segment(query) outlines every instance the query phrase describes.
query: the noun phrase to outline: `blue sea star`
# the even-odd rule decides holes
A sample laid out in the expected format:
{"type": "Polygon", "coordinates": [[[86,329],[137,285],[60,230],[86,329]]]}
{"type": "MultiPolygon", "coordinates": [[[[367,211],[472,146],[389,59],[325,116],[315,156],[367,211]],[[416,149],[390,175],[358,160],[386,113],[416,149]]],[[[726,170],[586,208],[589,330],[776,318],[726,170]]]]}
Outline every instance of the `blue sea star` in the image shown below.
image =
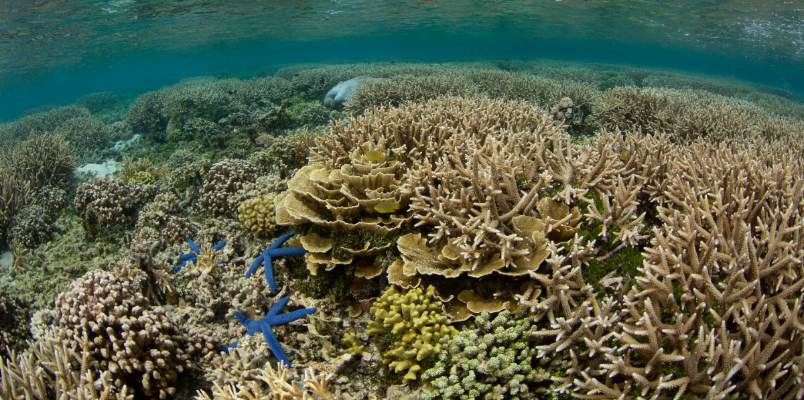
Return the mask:
{"type": "MultiPolygon", "coordinates": [[[[179,256],[179,260],[183,262],[179,265],[173,269],[173,272],[177,272],[181,270],[189,261],[197,262],[197,256],[202,252],[198,245],[193,242],[190,238],[186,238],[187,241],[192,251],[191,253],[187,253],[179,256]]],[[[226,241],[223,241],[211,247],[211,250],[219,250],[226,245],[226,241]]]]}
{"type": "Polygon", "coordinates": [[[292,232],[282,236],[273,242],[252,264],[246,273],[244,277],[250,277],[264,261],[265,266],[264,269],[266,280],[271,290],[278,290],[273,276],[272,263],[272,258],[281,257],[291,255],[302,255],[308,252],[305,249],[292,247],[280,248],[284,242],[295,234],[292,232]]]}
{"type": "MultiPolygon", "coordinates": [[[[318,309],[310,308],[302,309],[283,314],[278,314],[289,300],[289,297],[284,297],[271,307],[266,316],[259,320],[255,321],[249,319],[237,311],[235,315],[240,322],[249,329],[246,335],[252,335],[261,331],[271,351],[281,364],[283,361],[287,367],[291,366],[284,351],[272,331],[273,326],[284,325],[313,313],[318,309]]],[[[222,350],[227,352],[238,345],[239,340],[227,346],[223,347],[222,350]]]]}

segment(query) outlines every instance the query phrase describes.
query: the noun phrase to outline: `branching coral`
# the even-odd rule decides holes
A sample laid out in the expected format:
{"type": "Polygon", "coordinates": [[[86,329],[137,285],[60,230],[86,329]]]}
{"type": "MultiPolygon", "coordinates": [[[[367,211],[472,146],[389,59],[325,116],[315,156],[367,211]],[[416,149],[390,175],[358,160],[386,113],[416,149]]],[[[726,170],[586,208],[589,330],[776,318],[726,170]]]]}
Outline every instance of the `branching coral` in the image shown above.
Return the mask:
{"type": "Polygon", "coordinates": [[[127,381],[136,381],[145,394],[163,399],[175,393],[174,383],[179,375],[188,365],[189,358],[194,354],[210,350],[202,345],[197,346],[182,335],[160,307],[151,308],[148,300],[131,288],[128,280],[120,278],[109,272],[94,270],[72,284],[69,291],[60,295],[56,302],[58,314],[58,327],[62,329],[60,337],[72,350],[88,352],[97,362],[100,369],[110,373],[115,385],[120,390],[127,381]]]}
{"type": "Polygon", "coordinates": [[[124,183],[116,179],[108,177],[99,177],[78,187],[74,203],[75,208],[81,215],[84,220],[85,227],[92,232],[92,226],[98,224],[102,226],[129,222],[137,207],[156,194],[156,186],[137,183],[124,183]]]}
{"type": "Polygon", "coordinates": [[[204,177],[204,184],[200,201],[200,206],[209,213],[214,216],[227,215],[233,212],[237,206],[230,205],[230,198],[247,183],[253,183],[257,177],[257,172],[254,166],[247,162],[242,160],[237,160],[227,159],[213,165],[204,177]]]}
{"type": "Polygon", "coordinates": [[[449,324],[447,317],[441,311],[441,302],[434,297],[435,288],[431,286],[426,292],[419,288],[400,292],[392,285],[375,303],[370,310],[376,319],[369,325],[369,333],[381,335],[388,331],[400,339],[394,341],[394,349],[388,350],[384,355],[382,362],[398,373],[407,371],[403,378],[405,382],[416,380],[421,372],[420,362],[427,358],[437,355],[441,350],[441,344],[437,341],[446,336],[456,335],[457,330],[449,324]]]}

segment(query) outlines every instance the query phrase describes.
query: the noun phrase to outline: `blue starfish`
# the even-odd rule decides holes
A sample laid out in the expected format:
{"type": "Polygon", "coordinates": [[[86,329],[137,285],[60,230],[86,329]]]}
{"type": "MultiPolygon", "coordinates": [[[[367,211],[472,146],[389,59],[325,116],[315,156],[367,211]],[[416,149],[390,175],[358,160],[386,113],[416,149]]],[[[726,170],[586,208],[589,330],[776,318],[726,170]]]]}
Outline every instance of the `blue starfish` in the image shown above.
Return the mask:
{"type": "MultiPolygon", "coordinates": [[[[239,312],[235,312],[235,315],[240,322],[249,329],[246,335],[252,335],[261,331],[271,351],[280,363],[284,362],[286,366],[290,366],[289,362],[284,351],[272,331],[273,326],[284,325],[313,313],[318,309],[314,308],[301,309],[284,314],[278,314],[289,300],[289,296],[281,299],[275,304],[271,308],[265,317],[256,321],[250,320],[239,312]]],[[[239,340],[231,344],[222,348],[222,351],[228,351],[238,345],[239,340]]]]}
{"type": "Polygon", "coordinates": [[[250,277],[264,261],[265,265],[264,270],[266,280],[271,290],[275,291],[277,288],[273,275],[272,264],[272,258],[294,255],[302,255],[308,252],[305,249],[292,247],[280,248],[284,242],[295,234],[292,232],[282,236],[276,240],[258,257],[254,261],[246,273],[244,277],[250,277]]]}
{"type": "MultiPolygon", "coordinates": [[[[202,252],[198,245],[193,242],[190,238],[186,238],[187,241],[192,251],[191,253],[187,253],[179,256],[179,260],[183,262],[179,265],[173,269],[173,272],[177,272],[181,270],[189,261],[197,262],[197,256],[202,252]]],[[[211,250],[219,250],[225,246],[226,242],[227,241],[223,241],[211,247],[211,250]]]]}

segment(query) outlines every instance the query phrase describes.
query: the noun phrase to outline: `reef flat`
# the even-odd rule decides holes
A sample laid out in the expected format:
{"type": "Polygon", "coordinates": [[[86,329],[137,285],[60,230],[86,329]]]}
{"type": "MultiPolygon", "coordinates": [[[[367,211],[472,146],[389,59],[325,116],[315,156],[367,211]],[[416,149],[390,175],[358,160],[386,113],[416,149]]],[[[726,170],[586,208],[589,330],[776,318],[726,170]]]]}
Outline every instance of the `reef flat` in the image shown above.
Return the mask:
{"type": "Polygon", "coordinates": [[[7,256],[0,270],[0,399],[100,398],[115,399],[475,399],[800,398],[804,366],[804,231],[804,103],[790,93],[734,80],[614,65],[565,63],[541,60],[430,64],[403,63],[307,64],[270,67],[248,76],[200,76],[125,100],[108,91],[82,97],[71,105],[32,110],[16,121],[0,124],[0,228],[7,256]]]}

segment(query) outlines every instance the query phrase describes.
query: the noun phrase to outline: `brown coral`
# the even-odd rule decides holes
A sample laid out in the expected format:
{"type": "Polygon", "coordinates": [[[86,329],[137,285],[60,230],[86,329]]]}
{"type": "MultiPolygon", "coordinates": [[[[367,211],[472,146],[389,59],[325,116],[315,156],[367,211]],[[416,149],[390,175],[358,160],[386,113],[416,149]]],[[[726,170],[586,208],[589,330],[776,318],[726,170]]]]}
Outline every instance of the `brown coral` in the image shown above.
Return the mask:
{"type": "Polygon", "coordinates": [[[173,385],[177,377],[187,366],[189,358],[201,349],[182,335],[160,307],[151,308],[148,300],[132,289],[128,281],[109,272],[94,270],[72,283],[69,291],[59,296],[56,302],[58,317],[57,325],[62,329],[61,338],[75,351],[87,351],[98,363],[99,369],[110,372],[116,386],[121,389],[126,381],[133,380],[138,382],[146,395],[164,398],[175,393],[173,385]]]}

